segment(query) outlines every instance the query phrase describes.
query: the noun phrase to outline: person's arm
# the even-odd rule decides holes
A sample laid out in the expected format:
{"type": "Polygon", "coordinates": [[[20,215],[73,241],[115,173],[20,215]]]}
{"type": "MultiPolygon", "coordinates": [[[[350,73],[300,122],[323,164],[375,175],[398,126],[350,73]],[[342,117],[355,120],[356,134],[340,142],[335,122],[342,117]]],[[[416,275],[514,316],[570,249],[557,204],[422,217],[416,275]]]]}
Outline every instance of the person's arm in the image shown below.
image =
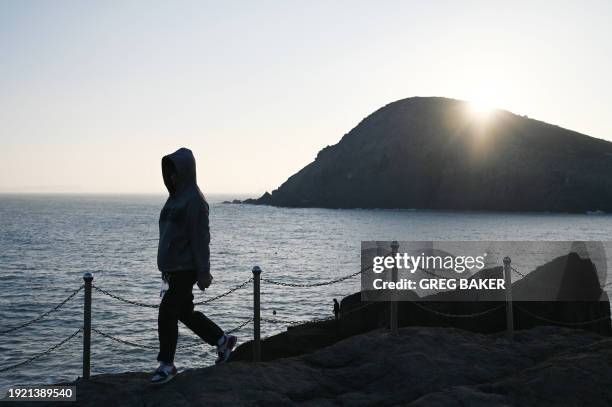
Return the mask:
{"type": "Polygon", "coordinates": [[[201,291],[209,287],[212,281],[212,277],[210,273],[210,252],[209,245],[210,241],[209,222],[209,212],[206,203],[198,203],[190,206],[190,214],[189,219],[192,256],[197,275],[197,284],[201,291]]]}

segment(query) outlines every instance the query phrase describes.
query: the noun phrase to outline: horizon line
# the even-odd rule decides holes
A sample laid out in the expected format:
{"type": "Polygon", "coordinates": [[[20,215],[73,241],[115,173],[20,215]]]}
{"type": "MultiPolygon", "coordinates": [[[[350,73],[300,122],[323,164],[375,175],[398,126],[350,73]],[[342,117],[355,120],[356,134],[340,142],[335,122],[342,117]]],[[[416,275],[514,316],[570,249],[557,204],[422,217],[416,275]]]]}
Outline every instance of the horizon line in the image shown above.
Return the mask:
{"type": "MultiPolygon", "coordinates": [[[[75,191],[0,191],[0,195],[167,195],[167,192],[97,192],[75,191]]],[[[261,195],[266,192],[209,192],[201,191],[206,195],[261,195]]]]}

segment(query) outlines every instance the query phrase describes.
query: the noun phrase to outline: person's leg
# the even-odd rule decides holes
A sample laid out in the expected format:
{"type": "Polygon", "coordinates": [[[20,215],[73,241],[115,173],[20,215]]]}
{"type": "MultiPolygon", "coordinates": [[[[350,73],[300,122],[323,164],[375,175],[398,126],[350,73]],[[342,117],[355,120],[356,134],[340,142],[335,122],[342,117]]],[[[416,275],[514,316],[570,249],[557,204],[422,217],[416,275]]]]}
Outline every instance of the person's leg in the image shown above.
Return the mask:
{"type": "Polygon", "coordinates": [[[160,348],[157,358],[158,361],[168,364],[173,364],[178,337],[178,323],[181,305],[181,299],[184,295],[184,287],[173,278],[169,278],[169,289],[164,295],[159,308],[158,319],[158,333],[160,348]]]}
{"type": "Polygon", "coordinates": [[[210,345],[215,346],[219,345],[219,341],[223,336],[224,333],[221,328],[199,311],[194,311],[193,296],[192,291],[193,285],[196,281],[196,277],[195,273],[186,273],[181,278],[188,287],[189,285],[189,290],[185,289],[183,296],[181,298],[181,302],[179,320],[183,323],[197,335],[210,345]]]}

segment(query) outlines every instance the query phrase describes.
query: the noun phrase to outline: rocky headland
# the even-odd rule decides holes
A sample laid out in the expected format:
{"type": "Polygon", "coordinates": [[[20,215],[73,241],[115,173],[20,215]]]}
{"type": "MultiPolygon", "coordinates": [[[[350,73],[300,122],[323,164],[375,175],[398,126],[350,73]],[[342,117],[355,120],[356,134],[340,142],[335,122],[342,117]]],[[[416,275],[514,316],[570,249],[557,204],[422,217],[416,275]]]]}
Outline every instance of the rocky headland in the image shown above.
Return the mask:
{"type": "Polygon", "coordinates": [[[244,203],[292,207],[356,208],[388,208],[456,210],[535,211],[595,213],[612,212],[612,143],[503,110],[495,110],[484,116],[472,113],[468,102],[440,97],[413,97],[388,104],[366,117],[336,144],[322,149],[314,161],[290,177],[277,189],[256,199],[246,199],[244,203]]]}

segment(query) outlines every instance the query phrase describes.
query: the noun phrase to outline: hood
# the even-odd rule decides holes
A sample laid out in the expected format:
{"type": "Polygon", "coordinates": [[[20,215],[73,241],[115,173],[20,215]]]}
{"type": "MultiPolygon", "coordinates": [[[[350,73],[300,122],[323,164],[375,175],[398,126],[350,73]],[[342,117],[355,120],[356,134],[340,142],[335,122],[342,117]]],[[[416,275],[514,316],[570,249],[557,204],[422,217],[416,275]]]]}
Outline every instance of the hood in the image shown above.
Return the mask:
{"type": "Polygon", "coordinates": [[[171,196],[180,193],[191,186],[196,185],[196,168],[195,159],[191,150],[185,148],[181,148],[176,151],[163,157],[162,160],[162,173],[165,184],[171,196]],[[173,170],[176,174],[176,188],[172,188],[170,181],[170,175],[173,170]]]}

